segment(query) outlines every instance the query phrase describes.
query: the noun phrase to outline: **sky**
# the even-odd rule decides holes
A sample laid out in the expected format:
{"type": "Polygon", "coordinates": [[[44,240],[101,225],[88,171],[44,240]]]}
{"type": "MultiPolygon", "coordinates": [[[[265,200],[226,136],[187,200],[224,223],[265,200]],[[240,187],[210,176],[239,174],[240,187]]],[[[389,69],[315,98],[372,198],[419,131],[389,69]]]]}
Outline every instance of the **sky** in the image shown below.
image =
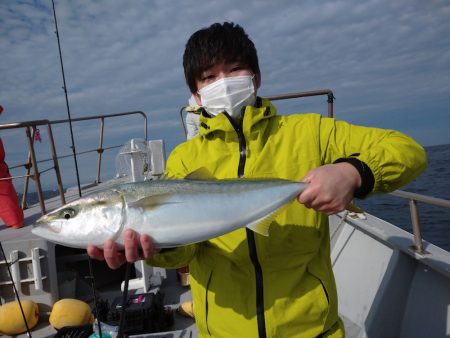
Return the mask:
{"type": "MultiPolygon", "coordinates": [[[[182,65],[182,57],[186,41],[192,33],[215,22],[231,21],[242,25],[257,47],[262,77],[261,96],[331,88],[336,98],[334,109],[335,117],[355,124],[399,130],[411,136],[424,146],[450,143],[450,2],[434,0],[348,0],[344,1],[238,0],[221,1],[189,0],[182,1],[154,0],[119,1],[55,0],[55,4],[71,118],[142,110],[148,117],[148,135],[150,139],[164,139],[166,154],[185,139],[179,112],[191,95],[185,83],[182,65]]],[[[43,119],[56,120],[68,118],[51,0],[21,1],[4,1],[0,3],[0,103],[4,108],[0,123],[43,119]]],[[[129,119],[106,120],[105,146],[121,145],[131,138],[143,138],[143,120],[136,115],[129,119]]],[[[7,154],[7,160],[13,175],[24,175],[24,167],[16,167],[26,162],[27,152],[24,130],[0,130],[7,154]]],[[[99,123],[95,121],[73,124],[76,151],[82,151],[97,148],[99,140],[99,123]]],[[[311,99],[291,100],[276,104],[280,113],[326,112],[326,96],[311,99]]],[[[94,181],[97,161],[94,153],[79,158],[82,183],[94,181]]],[[[55,125],[53,129],[59,155],[71,154],[68,126],[55,125]]],[[[47,128],[40,127],[42,142],[35,145],[38,161],[50,158],[47,128]]],[[[61,159],[65,187],[74,183],[73,158],[61,159]]],[[[104,154],[103,168],[106,176],[114,175],[117,149],[104,154]]],[[[40,170],[49,169],[50,161],[38,165],[40,170]]],[[[50,186],[54,176],[50,169],[46,174],[50,186]]],[[[20,190],[22,182],[14,180],[20,190]]]]}

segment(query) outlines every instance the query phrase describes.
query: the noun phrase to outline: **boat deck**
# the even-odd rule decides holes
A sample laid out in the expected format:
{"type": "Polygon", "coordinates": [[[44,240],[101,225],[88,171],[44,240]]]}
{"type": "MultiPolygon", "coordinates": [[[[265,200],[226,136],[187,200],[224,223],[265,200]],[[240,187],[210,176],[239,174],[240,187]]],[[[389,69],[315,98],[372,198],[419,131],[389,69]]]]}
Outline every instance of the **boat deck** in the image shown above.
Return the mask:
{"type": "MultiPolygon", "coordinates": [[[[39,204],[34,204],[24,211],[25,220],[23,228],[17,229],[9,228],[0,222],[0,237],[8,263],[14,262],[10,267],[17,288],[21,299],[29,299],[39,304],[40,318],[38,325],[32,330],[33,337],[52,337],[58,332],[49,325],[49,317],[52,304],[60,298],[75,298],[85,301],[94,307],[92,288],[86,277],[89,273],[88,256],[84,250],[73,249],[55,245],[37,237],[31,231],[33,223],[41,216],[39,204]],[[37,260],[41,269],[36,271],[33,254],[35,248],[40,256],[37,260]]],[[[155,293],[159,291],[164,295],[164,307],[173,313],[174,323],[169,332],[140,335],[134,335],[138,337],[196,337],[197,333],[194,320],[179,314],[177,310],[180,304],[191,299],[190,287],[182,286],[178,280],[176,271],[150,267],[146,276],[150,282],[146,291],[144,287],[128,290],[129,295],[139,294],[144,292],[155,293]]],[[[125,276],[125,268],[114,271],[108,268],[105,262],[92,261],[98,298],[111,304],[121,296],[121,285],[125,276]]],[[[2,256],[0,263],[0,299],[2,303],[15,300],[12,284],[2,256]]],[[[111,180],[97,185],[86,185],[82,187],[82,196],[96,191],[107,188],[115,184],[128,182],[128,178],[111,180]]],[[[46,212],[61,206],[60,195],[45,200],[46,212]]],[[[65,193],[66,203],[79,198],[78,188],[69,188],[65,193]]],[[[134,276],[142,275],[139,266],[134,266],[134,276]]],[[[17,337],[28,337],[26,333],[17,337]]]]}
{"type": "MultiPolygon", "coordinates": [[[[450,337],[450,253],[424,240],[425,253],[421,254],[414,251],[414,236],[390,223],[369,214],[353,215],[345,212],[330,217],[331,256],[339,297],[339,313],[345,324],[347,337],[450,337]]],[[[86,251],[53,245],[35,236],[30,231],[33,223],[40,215],[39,205],[34,205],[25,211],[25,226],[17,230],[0,225],[0,237],[9,261],[15,261],[11,268],[22,299],[28,298],[40,304],[41,317],[39,325],[31,331],[34,337],[51,337],[57,332],[47,323],[52,303],[61,298],[80,298],[92,305],[93,299],[91,287],[84,276],[89,275],[86,251]],[[36,271],[36,265],[42,266],[42,270],[36,271]],[[38,248],[33,257],[33,249],[38,248]],[[36,260],[41,263],[32,265],[36,260]],[[76,282],[74,287],[74,273],[76,282]]],[[[150,267],[150,292],[162,291],[167,308],[173,310],[175,322],[170,332],[138,335],[134,337],[197,337],[197,330],[193,319],[180,316],[175,309],[191,297],[189,288],[182,287],[178,281],[176,271],[150,267]]],[[[111,301],[121,295],[120,286],[125,276],[124,269],[110,270],[104,262],[93,261],[96,289],[101,298],[111,301]]],[[[11,284],[0,261],[0,297],[2,302],[14,300],[11,284]]],[[[83,195],[105,188],[124,180],[106,182],[96,186],[83,186],[83,195]]],[[[48,211],[60,206],[59,195],[45,201],[48,211]]],[[[68,189],[65,196],[67,202],[78,198],[78,189],[68,189]]],[[[144,292],[138,288],[129,291],[130,295],[144,292]]],[[[143,273],[135,263],[135,274],[143,273]]]]}

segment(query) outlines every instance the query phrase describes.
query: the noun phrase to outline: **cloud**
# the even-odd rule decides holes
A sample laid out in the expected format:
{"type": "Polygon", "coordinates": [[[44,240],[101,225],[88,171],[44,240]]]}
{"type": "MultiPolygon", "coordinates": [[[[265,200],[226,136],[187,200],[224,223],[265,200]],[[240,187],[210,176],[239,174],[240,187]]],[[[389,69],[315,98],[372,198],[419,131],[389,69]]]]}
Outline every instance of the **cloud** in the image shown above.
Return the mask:
{"type": "MultiPolygon", "coordinates": [[[[301,2],[260,0],[247,1],[244,8],[241,1],[189,1],[177,2],[137,0],[131,3],[122,1],[65,1],[55,0],[71,115],[76,117],[124,111],[141,110],[149,114],[149,136],[167,139],[167,152],[184,139],[179,113],[180,107],[185,104],[190,94],[185,84],[181,61],[186,41],[191,33],[214,22],[233,21],[242,24],[258,48],[263,81],[260,94],[265,95],[331,88],[337,98],[335,105],[336,116],[354,123],[404,130],[426,145],[450,142],[450,134],[443,126],[448,124],[450,100],[450,20],[450,6],[447,1],[385,0],[319,2],[311,0],[301,2]]],[[[20,120],[49,119],[65,119],[67,115],[51,2],[46,0],[16,2],[6,1],[0,3],[0,42],[1,64],[0,102],[6,109],[0,119],[1,123],[20,120]]],[[[280,103],[280,112],[326,111],[325,97],[280,103]]],[[[96,141],[96,131],[77,130],[76,142],[96,141]]],[[[126,128],[125,136],[129,137],[128,126],[117,122],[111,135],[121,142],[120,132],[126,128]]],[[[12,133],[1,134],[7,144],[25,145],[24,141],[12,141],[12,133]]],[[[10,159],[22,157],[9,146],[10,159]]],[[[54,131],[58,140],[67,135],[66,131],[54,131]]]]}

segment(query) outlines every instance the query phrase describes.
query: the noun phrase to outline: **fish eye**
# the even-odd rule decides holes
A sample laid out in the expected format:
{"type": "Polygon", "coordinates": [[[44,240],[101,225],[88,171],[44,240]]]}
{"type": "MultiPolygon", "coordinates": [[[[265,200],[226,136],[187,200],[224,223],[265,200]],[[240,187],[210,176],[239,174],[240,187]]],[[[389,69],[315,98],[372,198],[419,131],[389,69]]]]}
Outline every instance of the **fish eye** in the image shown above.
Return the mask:
{"type": "Polygon", "coordinates": [[[69,208],[62,210],[62,216],[67,220],[75,216],[76,213],[74,209],[70,208],[69,208]]]}

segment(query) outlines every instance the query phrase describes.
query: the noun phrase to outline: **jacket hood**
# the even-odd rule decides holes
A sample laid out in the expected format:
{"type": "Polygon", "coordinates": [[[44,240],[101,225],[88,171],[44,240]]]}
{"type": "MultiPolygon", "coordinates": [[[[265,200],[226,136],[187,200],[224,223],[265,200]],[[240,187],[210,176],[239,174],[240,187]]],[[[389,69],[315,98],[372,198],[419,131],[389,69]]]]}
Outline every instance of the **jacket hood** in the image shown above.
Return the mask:
{"type": "MultiPolygon", "coordinates": [[[[258,97],[255,106],[247,106],[244,111],[242,124],[244,132],[262,120],[270,118],[276,115],[276,109],[269,100],[258,97]]],[[[202,113],[199,122],[200,135],[205,136],[216,131],[229,132],[235,132],[234,127],[228,116],[224,113],[218,114],[217,116],[211,117],[205,113],[202,113]]]]}

